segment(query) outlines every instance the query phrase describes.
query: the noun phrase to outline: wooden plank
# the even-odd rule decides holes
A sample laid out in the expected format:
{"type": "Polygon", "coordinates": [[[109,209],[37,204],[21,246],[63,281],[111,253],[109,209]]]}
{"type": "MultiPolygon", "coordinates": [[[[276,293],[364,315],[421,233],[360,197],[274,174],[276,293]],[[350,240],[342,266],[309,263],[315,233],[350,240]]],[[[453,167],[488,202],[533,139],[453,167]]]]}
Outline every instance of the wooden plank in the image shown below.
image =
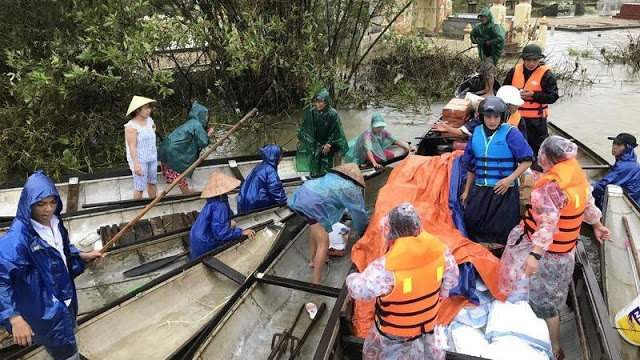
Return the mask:
{"type": "Polygon", "coordinates": [[[167,232],[174,231],[182,229],[186,227],[183,221],[181,214],[173,214],[163,217],[163,221],[166,233],[167,232]]]}
{"type": "Polygon", "coordinates": [[[136,241],[140,241],[148,238],[152,236],[152,230],[150,222],[147,220],[142,220],[140,221],[134,225],[133,230],[135,238],[136,241]]]}
{"type": "Polygon", "coordinates": [[[78,208],[79,188],[80,186],[78,177],[73,177],[69,179],[68,186],[68,191],[66,209],[66,213],[71,214],[77,212],[78,208]]]}
{"type": "Polygon", "coordinates": [[[163,224],[162,217],[154,217],[149,220],[152,230],[153,236],[155,236],[160,235],[165,233],[164,225],[163,224]]]}
{"type": "MultiPolygon", "coordinates": [[[[134,229],[130,227],[123,235],[121,239],[119,244],[122,245],[128,244],[134,242],[135,242],[135,236],[134,229]]],[[[116,230],[114,234],[117,234],[126,224],[127,223],[123,223],[114,230],[116,230]]]]}

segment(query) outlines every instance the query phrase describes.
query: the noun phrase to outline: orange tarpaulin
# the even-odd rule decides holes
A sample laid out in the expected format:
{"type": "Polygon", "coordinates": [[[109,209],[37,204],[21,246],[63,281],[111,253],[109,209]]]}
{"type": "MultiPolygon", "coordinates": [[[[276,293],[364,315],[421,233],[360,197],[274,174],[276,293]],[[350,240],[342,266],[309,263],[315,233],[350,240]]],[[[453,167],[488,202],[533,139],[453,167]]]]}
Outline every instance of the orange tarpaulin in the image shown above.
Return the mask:
{"type": "MultiPolygon", "coordinates": [[[[386,184],[379,192],[373,215],[366,233],[352,248],[352,260],[361,272],[370,263],[384,254],[384,242],[381,236],[380,221],[393,207],[405,202],[411,202],[420,213],[424,229],[444,242],[452,252],[458,264],[471,262],[494,297],[504,301],[506,297],[498,291],[500,261],[484,247],[465,238],[455,227],[448,204],[450,174],[454,158],[461,155],[462,150],[436,157],[409,156],[392,171],[386,184]]],[[[374,303],[355,300],[352,322],[355,335],[365,337],[369,329],[373,325],[374,303]]],[[[461,308],[470,303],[467,299],[461,296],[444,299],[441,305],[438,316],[438,324],[449,324],[461,308]]]]}

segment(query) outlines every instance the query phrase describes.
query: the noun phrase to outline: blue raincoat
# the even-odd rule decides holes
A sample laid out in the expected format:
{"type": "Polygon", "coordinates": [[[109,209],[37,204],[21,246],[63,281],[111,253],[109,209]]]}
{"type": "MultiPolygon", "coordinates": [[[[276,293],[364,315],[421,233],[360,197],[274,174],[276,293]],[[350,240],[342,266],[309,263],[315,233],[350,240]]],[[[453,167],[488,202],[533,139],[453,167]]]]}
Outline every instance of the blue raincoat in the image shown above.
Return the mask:
{"type": "Polygon", "coordinates": [[[287,197],[277,171],[278,162],[281,155],[281,150],[279,146],[275,145],[268,145],[260,149],[260,151],[263,161],[254,168],[249,174],[242,185],[238,196],[237,207],[239,213],[244,213],[256,209],[264,208],[276,204],[283,204],[287,202],[287,197]]]}
{"type": "Polygon", "coordinates": [[[71,299],[70,307],[76,315],[78,308],[75,285],[73,279],[84,271],[85,262],[80,258],[78,249],[69,242],[68,234],[61,221],[59,227],[63,240],[63,244],[68,266],[67,268],[59,252],[38,236],[31,223],[31,206],[49,196],[55,196],[58,204],[55,214],[59,217],[62,210],[62,203],[53,182],[43,172],[39,171],[28,177],[21,194],[16,216],[7,233],[0,240],[0,322],[11,333],[9,318],[20,314],[35,333],[34,342],[45,347],[55,347],[75,344],[74,327],[74,317],[63,301],[71,299]]]}
{"type": "Polygon", "coordinates": [[[602,208],[607,185],[611,184],[620,186],[633,198],[636,203],[640,204],[640,165],[637,161],[637,157],[633,148],[627,145],[625,152],[618,158],[608,174],[598,182],[592,184],[593,188],[593,196],[598,207],[602,208]]]}
{"type": "Polygon", "coordinates": [[[331,233],[333,224],[339,222],[343,214],[345,209],[348,209],[352,218],[355,231],[359,233],[363,233],[368,223],[368,215],[365,209],[364,199],[358,186],[352,181],[333,173],[328,173],[322,177],[307,181],[293,193],[288,203],[289,207],[322,224],[325,228],[327,232],[331,233]]]}
{"type": "Polygon", "coordinates": [[[198,216],[190,231],[190,245],[191,259],[198,257],[222,245],[227,242],[240,238],[242,234],[242,229],[238,228],[232,228],[230,225],[230,218],[233,214],[228,202],[227,194],[207,199],[207,202],[198,216]]]}

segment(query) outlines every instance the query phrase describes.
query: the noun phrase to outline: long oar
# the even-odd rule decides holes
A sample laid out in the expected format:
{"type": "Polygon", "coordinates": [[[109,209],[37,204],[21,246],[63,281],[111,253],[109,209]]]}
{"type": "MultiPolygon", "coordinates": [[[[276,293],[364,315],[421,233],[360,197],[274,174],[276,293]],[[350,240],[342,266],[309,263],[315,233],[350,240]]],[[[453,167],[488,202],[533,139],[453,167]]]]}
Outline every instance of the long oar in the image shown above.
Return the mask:
{"type": "Polygon", "coordinates": [[[256,114],[257,110],[255,107],[248,113],[237,123],[210,147],[211,148],[197,160],[156,197],[151,203],[144,208],[99,251],[103,253],[111,246],[121,239],[128,229],[129,229],[174,188],[181,181],[212,153],[237,129],[246,121],[251,117],[256,114]]]}
{"type": "MultiPolygon", "coordinates": [[[[159,259],[149,262],[143,264],[128,270],[123,273],[124,278],[128,278],[143,275],[161,268],[166,266],[187,255],[191,252],[189,251],[184,251],[184,252],[171,256],[159,259]]],[[[274,220],[269,220],[264,222],[260,223],[248,228],[253,230],[258,231],[274,222],[274,220]]],[[[245,235],[242,236],[245,238],[245,235]]]]}

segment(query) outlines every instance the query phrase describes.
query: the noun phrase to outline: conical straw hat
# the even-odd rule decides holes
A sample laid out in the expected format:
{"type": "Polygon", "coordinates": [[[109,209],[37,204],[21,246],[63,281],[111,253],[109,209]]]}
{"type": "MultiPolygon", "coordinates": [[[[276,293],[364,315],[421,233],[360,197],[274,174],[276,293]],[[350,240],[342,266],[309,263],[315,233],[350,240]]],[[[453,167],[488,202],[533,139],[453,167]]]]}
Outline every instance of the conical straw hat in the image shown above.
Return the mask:
{"type": "Polygon", "coordinates": [[[213,172],[209,178],[203,189],[201,194],[201,198],[210,198],[222,195],[228,193],[233,190],[241,184],[241,181],[231,177],[223,174],[219,172],[213,172]]]}
{"type": "Polygon", "coordinates": [[[137,109],[144,105],[151,103],[156,102],[156,100],[140,96],[133,96],[133,97],[129,105],[126,115],[127,116],[137,109]]]}
{"type": "Polygon", "coordinates": [[[334,167],[329,171],[342,174],[348,177],[353,180],[364,188],[366,188],[365,180],[357,164],[352,163],[348,163],[334,167]]]}

